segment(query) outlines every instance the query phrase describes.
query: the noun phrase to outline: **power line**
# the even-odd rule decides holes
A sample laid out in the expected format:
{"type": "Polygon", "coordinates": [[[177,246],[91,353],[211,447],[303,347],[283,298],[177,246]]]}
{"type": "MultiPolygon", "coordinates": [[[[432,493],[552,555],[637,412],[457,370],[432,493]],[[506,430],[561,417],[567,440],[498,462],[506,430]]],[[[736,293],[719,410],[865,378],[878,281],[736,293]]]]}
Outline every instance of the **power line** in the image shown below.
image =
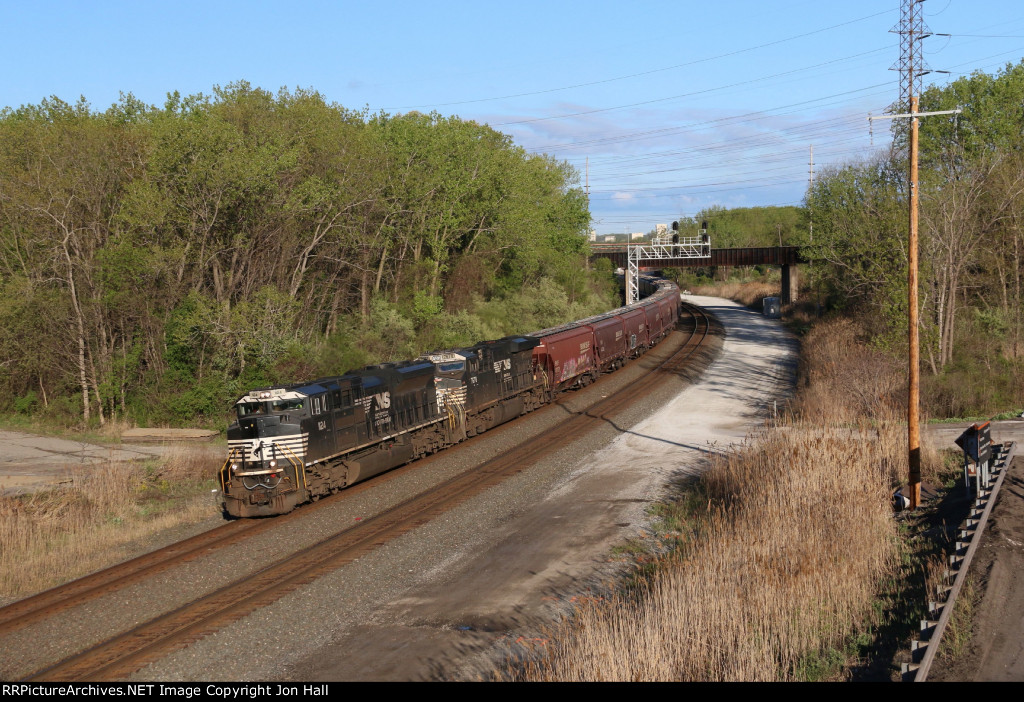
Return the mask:
{"type": "MultiPolygon", "coordinates": [[[[567,150],[610,143],[630,141],[698,131],[701,128],[735,122],[752,121],[795,114],[795,112],[772,114],[774,111],[804,106],[839,97],[847,96],[877,88],[890,86],[888,82],[847,91],[826,96],[752,112],[675,127],[644,131],[626,135],[555,144],[549,144],[531,148],[530,153],[545,153],[559,149],[567,150]]],[[[884,93],[873,93],[862,97],[873,97],[884,93]]]]}
{"type": "Polygon", "coordinates": [[[496,127],[540,122],[594,114],[654,104],[682,98],[703,95],[734,87],[744,86],[754,83],[761,83],[767,80],[797,73],[881,51],[886,50],[887,46],[865,52],[808,66],[722,86],[639,102],[566,114],[491,124],[490,127],[496,127]]]}
{"type": "Polygon", "coordinates": [[[547,94],[631,79],[691,66],[758,50],[843,27],[886,14],[890,14],[893,10],[887,10],[827,27],[746,48],[670,66],[631,74],[554,88],[499,96],[444,103],[438,103],[399,107],[384,107],[383,110],[421,109],[454,106],[547,94]]]}

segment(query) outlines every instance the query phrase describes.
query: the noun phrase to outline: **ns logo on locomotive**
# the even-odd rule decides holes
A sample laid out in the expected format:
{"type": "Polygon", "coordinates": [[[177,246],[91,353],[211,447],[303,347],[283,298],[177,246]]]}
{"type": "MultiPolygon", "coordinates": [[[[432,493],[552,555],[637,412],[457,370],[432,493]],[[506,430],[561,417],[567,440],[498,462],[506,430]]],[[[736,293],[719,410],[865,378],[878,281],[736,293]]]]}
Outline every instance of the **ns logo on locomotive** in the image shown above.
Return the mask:
{"type": "Polygon", "coordinates": [[[589,383],[601,373],[613,370],[657,343],[676,323],[679,312],[679,288],[667,281],[657,281],[657,292],[634,305],[553,329],[479,343],[470,347],[426,354],[413,361],[372,366],[335,377],[250,391],[235,403],[237,420],[228,427],[228,456],[219,473],[225,513],[233,518],[278,515],[365,479],[443,449],[542,406],[553,399],[557,392],[589,383]]]}

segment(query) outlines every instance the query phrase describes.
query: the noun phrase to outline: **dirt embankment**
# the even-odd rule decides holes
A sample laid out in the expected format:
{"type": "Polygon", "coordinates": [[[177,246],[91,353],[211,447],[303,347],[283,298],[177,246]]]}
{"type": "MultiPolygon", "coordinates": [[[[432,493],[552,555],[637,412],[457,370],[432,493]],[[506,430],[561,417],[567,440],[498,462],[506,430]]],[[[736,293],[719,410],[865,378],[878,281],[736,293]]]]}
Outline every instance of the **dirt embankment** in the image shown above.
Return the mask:
{"type": "Polygon", "coordinates": [[[940,659],[928,676],[930,681],[1024,681],[1024,578],[1020,577],[1024,570],[1024,460],[1022,444],[1018,442],[1016,458],[1011,464],[1000,491],[978,550],[971,565],[971,576],[974,580],[975,601],[971,611],[969,640],[958,657],[940,659]]]}

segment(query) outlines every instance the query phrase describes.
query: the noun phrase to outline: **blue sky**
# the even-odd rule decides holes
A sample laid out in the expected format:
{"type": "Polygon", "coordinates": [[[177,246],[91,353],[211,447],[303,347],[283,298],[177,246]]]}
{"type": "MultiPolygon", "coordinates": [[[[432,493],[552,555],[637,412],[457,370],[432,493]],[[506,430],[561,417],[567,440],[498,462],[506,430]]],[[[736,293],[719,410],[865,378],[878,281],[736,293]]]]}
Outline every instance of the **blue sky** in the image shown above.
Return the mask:
{"type": "MultiPolygon", "coordinates": [[[[825,0],[625,2],[516,0],[512,3],[455,2],[257,2],[0,2],[2,80],[0,107],[32,104],[52,95],[71,101],[83,96],[97,109],[104,109],[124,91],[158,106],[170,91],[210,93],[212,87],[241,79],[275,92],[280,87],[310,87],[347,108],[394,112],[435,110],[490,124],[530,152],[547,153],[572,163],[589,186],[595,229],[601,233],[642,232],[710,205],[735,206],[800,204],[807,186],[811,145],[816,169],[864,157],[888,142],[888,124],[876,123],[872,140],[866,115],[881,112],[898,96],[898,36],[889,32],[899,21],[899,0],[865,0],[843,3],[825,0]]],[[[925,40],[925,58],[932,69],[952,71],[952,77],[978,70],[993,72],[1024,57],[1024,4],[1019,0],[929,0],[921,5],[927,26],[938,35],[925,40]]],[[[942,83],[950,78],[936,73],[924,80],[942,83]]]]}

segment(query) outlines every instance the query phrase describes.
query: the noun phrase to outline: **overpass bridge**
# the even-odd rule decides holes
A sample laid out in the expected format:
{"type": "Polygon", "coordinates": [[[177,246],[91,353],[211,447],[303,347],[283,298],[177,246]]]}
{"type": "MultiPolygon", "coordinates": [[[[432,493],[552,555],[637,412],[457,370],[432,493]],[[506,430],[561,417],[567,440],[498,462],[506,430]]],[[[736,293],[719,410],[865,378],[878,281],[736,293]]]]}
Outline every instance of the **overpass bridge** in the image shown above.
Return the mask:
{"type": "MultiPolygon", "coordinates": [[[[782,268],[782,279],[781,302],[785,305],[796,300],[798,281],[796,265],[808,262],[799,255],[799,247],[791,246],[776,247],[726,248],[711,249],[709,258],[662,258],[657,261],[657,267],[667,267],[684,268],[695,267],[777,265],[782,268]]],[[[610,259],[615,267],[626,269],[628,265],[627,245],[621,244],[596,244],[591,244],[591,259],[604,258],[610,259]]]]}

